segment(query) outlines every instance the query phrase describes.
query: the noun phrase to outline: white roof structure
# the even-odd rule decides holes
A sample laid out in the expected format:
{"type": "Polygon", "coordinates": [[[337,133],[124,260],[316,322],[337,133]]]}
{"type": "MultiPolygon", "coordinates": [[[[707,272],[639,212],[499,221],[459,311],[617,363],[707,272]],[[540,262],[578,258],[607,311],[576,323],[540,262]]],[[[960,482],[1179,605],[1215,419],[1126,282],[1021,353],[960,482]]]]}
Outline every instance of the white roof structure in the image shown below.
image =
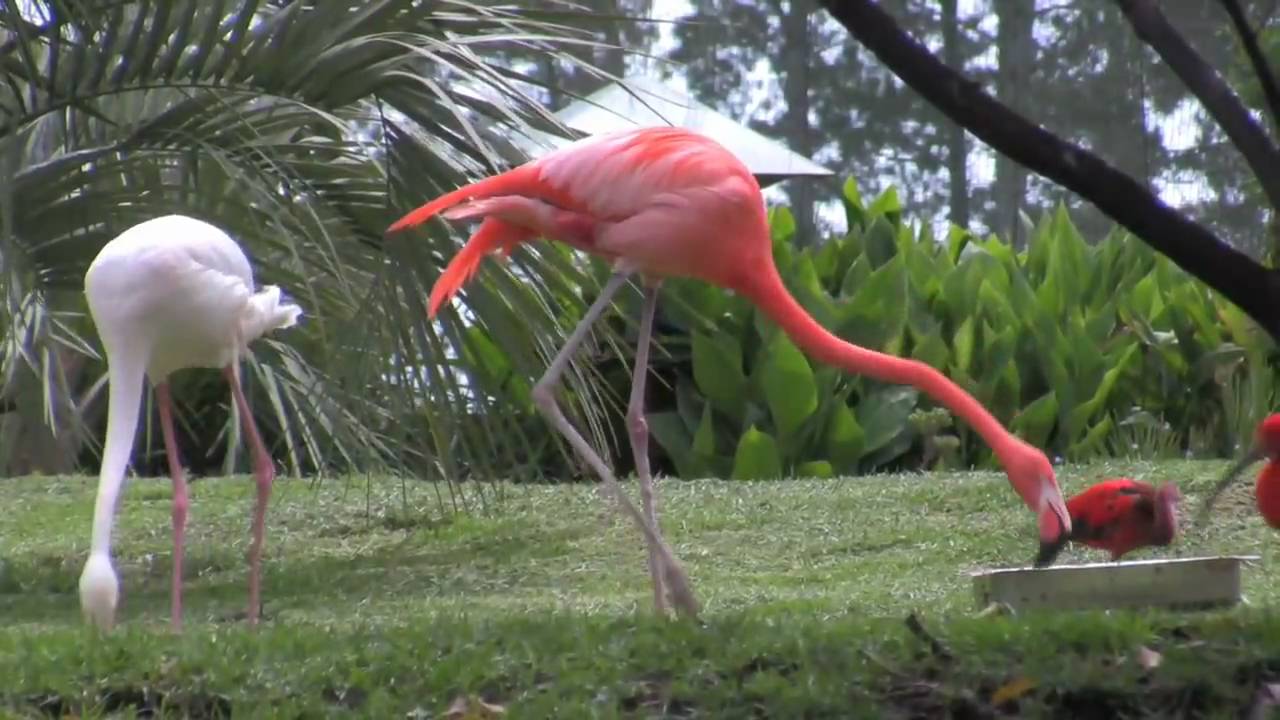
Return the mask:
{"type": "MultiPolygon", "coordinates": [[[[614,82],[584,98],[574,102],[554,114],[566,125],[589,136],[632,127],[668,125],[684,127],[713,138],[737,156],[753,173],[762,187],[793,177],[822,177],[834,175],[832,171],[792,151],[785,146],[719,113],[694,99],[663,84],[647,78],[626,79],[626,87],[614,82]]],[[[519,142],[521,148],[533,158],[571,141],[534,130],[537,140],[519,142]]]]}

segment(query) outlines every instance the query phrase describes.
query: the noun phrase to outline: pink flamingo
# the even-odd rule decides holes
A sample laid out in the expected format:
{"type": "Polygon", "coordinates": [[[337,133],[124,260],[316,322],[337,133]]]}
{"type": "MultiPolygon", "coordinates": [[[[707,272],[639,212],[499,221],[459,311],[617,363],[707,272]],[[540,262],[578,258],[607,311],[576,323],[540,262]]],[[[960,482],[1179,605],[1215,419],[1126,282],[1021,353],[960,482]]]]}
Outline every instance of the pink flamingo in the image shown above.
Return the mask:
{"type": "Polygon", "coordinates": [[[648,461],[648,435],[643,404],[651,332],[660,282],[666,277],[694,277],[732,290],[750,300],[785,331],[794,343],[820,361],[885,382],[914,385],[969,423],[987,442],[1004,467],[1012,487],[1038,516],[1041,546],[1058,545],[1071,531],[1071,522],[1050,462],[1042,452],[1008,432],[980,403],[930,365],[865,349],[840,339],[818,324],[787,291],[774,263],[764,203],[756,179],[736,157],[710,138],[684,129],[664,127],[622,131],[580,140],[527,164],[452,191],[412,211],[391,226],[388,233],[420,224],[438,213],[451,220],[484,219],[474,234],[439,277],[430,295],[430,317],[473,275],[483,257],[494,252],[506,257],[517,245],[545,236],[611,261],[614,272],[532,392],[539,410],[600,477],[646,538],[656,611],[665,613],[667,593],[678,612],[694,616],[699,608],[687,576],[663,538],[658,524],[648,461]],[[642,277],[644,299],[627,418],[644,513],[631,504],[608,466],[563,415],[553,392],[573,353],[621,286],[636,272],[642,277]]]}

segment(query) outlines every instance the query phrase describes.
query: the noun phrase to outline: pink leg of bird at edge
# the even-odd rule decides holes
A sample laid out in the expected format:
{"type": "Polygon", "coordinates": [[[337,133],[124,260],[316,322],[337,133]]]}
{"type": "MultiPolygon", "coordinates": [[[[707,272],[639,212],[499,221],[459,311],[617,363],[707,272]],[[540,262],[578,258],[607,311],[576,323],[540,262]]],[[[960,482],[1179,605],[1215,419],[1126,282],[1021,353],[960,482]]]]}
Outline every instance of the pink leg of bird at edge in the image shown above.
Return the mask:
{"type": "MultiPolygon", "coordinates": [[[[646,378],[648,371],[652,331],[660,284],[660,280],[644,285],[642,312],[639,325],[632,388],[626,417],[641,496],[642,510],[647,521],[660,533],[648,453],[648,429],[644,411],[646,378]]],[[[667,607],[666,591],[661,558],[655,548],[649,547],[649,566],[653,584],[655,609],[660,614],[665,614],[667,607]]]]}
{"type": "Polygon", "coordinates": [[[696,615],[698,607],[686,574],[657,529],[635,506],[623,492],[614,474],[590,445],[564,416],[555,398],[555,389],[574,352],[584,340],[591,327],[627,279],[629,273],[617,272],[610,277],[596,299],[558,353],[532,391],[533,398],[539,409],[556,430],[569,442],[579,456],[600,476],[606,487],[615,497],[622,511],[633,519],[644,535],[648,548],[660,558],[660,566],[673,603],[680,612],[691,616],[696,615]]]}
{"type": "Polygon", "coordinates": [[[182,631],[182,589],[185,528],[189,504],[187,485],[176,442],[170,386],[167,380],[156,385],[155,390],[159,408],[162,432],[173,488],[172,516],[173,544],[171,600],[171,624],[174,631],[182,631]]]}
{"type": "Polygon", "coordinates": [[[259,433],[239,381],[235,366],[229,366],[223,370],[230,385],[252,453],[257,492],[257,497],[252,529],[253,534],[250,552],[249,604],[247,618],[249,625],[257,625],[260,611],[261,560],[264,542],[266,512],[275,472],[273,462],[259,433]]]}

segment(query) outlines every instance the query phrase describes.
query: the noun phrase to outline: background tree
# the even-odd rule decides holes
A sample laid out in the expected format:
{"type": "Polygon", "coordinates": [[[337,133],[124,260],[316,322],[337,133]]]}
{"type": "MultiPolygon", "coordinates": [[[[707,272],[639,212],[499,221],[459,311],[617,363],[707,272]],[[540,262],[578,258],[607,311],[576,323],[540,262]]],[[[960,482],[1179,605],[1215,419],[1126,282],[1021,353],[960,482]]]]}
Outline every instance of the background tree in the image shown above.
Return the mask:
{"type": "MultiPolygon", "coordinates": [[[[937,221],[950,220],[979,232],[994,231],[1021,244],[1025,228],[1020,216],[1034,217],[1065,201],[1088,238],[1101,238],[1113,220],[981,144],[965,144],[965,131],[919,97],[862,45],[849,40],[836,21],[810,1],[742,3],[725,0],[692,0],[691,11],[675,29],[669,57],[684,64],[668,71],[684,77],[698,99],[777,138],[830,166],[838,177],[855,176],[868,193],[895,185],[909,208],[937,221]]],[[[1258,249],[1251,230],[1261,219],[1257,205],[1244,200],[1251,178],[1208,114],[1194,112],[1187,89],[1130,30],[1116,5],[1109,3],[985,0],[973,3],[886,0],[880,4],[911,34],[939,53],[948,65],[987,85],[1003,103],[1111,158],[1122,170],[1151,184],[1174,204],[1194,212],[1223,237],[1250,253],[1258,249]]],[[[1228,67],[1235,51],[1229,24],[1214,0],[1200,0],[1168,7],[1170,19],[1216,67],[1228,67]]],[[[837,181],[792,181],[783,186],[797,216],[799,244],[808,243],[809,193],[833,198],[837,181]]],[[[840,224],[834,204],[816,211],[817,228],[840,224]]],[[[1267,2],[1245,4],[1259,17],[1267,2]]]]}
{"type": "MultiPolygon", "coordinates": [[[[683,64],[682,71],[692,93],[702,101],[768,135],[779,139],[794,151],[821,162],[835,171],[833,180],[788,180],[783,186],[797,220],[796,244],[814,244],[833,224],[814,211],[818,198],[836,197],[842,177],[857,176],[869,192],[881,189],[891,177],[913,206],[939,209],[946,203],[947,187],[938,181],[946,156],[936,144],[936,112],[912,96],[866,52],[849,43],[839,27],[817,11],[814,0],[799,0],[744,3],[731,0],[693,0],[691,14],[683,18],[673,33],[676,43],[667,57],[683,64]]],[[[934,23],[934,13],[904,2],[899,6],[922,23],[934,23]]],[[[975,49],[958,42],[956,51],[962,54],[975,49]]]]}
{"type": "MultiPolygon", "coordinates": [[[[825,6],[856,37],[917,92],[997,150],[1088,199],[1101,210],[1243,309],[1274,338],[1280,339],[1280,275],[1221,241],[1212,231],[1160,201],[1149,187],[1106,162],[1101,156],[1033,124],[983,90],[981,86],[946,65],[902,28],[891,15],[872,0],[826,0],[825,6]]],[[[1267,195],[1273,211],[1280,203],[1280,151],[1217,73],[1167,21],[1156,4],[1143,0],[1117,0],[1135,33],[1158,54],[1195,96],[1237,147],[1267,195]]],[[[1256,47],[1256,39],[1238,3],[1232,0],[1222,2],[1237,18],[1233,23],[1243,45],[1250,50],[1250,63],[1266,89],[1274,86],[1273,73],[1256,47]]],[[[1268,92],[1268,115],[1280,118],[1280,92],[1268,92]]]]}

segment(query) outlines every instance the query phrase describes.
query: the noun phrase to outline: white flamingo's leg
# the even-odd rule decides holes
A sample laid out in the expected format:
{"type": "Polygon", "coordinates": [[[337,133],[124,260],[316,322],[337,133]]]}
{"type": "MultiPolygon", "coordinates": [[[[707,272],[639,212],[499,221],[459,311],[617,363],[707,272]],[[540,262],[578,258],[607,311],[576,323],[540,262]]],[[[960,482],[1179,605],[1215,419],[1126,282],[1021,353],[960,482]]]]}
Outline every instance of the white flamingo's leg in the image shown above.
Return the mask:
{"type": "MultiPolygon", "coordinates": [[[[640,489],[643,514],[661,538],[661,530],[657,515],[656,504],[648,452],[648,429],[644,411],[646,382],[653,325],[660,285],[660,280],[645,285],[633,372],[633,380],[626,420],[640,489]]],[[[666,590],[663,574],[662,559],[654,547],[649,547],[649,566],[653,582],[655,610],[660,614],[665,614],[667,606],[666,590]]]]}
{"type": "Polygon", "coordinates": [[[162,431],[173,489],[172,512],[173,546],[171,593],[171,626],[176,631],[182,631],[182,590],[185,529],[189,504],[188,489],[176,442],[170,387],[167,379],[155,386],[162,431]]]}
{"type": "Polygon", "coordinates": [[[261,561],[264,543],[266,511],[271,492],[275,471],[273,462],[266,449],[242,390],[235,365],[223,369],[230,385],[252,453],[255,480],[257,485],[257,497],[252,529],[253,536],[250,551],[249,603],[247,619],[250,625],[257,624],[260,611],[261,561]]]}
{"type": "Polygon", "coordinates": [[[580,346],[592,326],[627,279],[628,272],[616,272],[606,283],[600,293],[533,389],[533,398],[539,409],[557,431],[567,440],[577,453],[600,477],[609,491],[613,494],[624,513],[630,516],[645,536],[646,544],[659,558],[665,581],[677,610],[691,616],[696,614],[698,607],[686,574],[657,530],[624,494],[614,474],[590,445],[564,416],[555,398],[555,389],[574,351],[580,346]]]}

